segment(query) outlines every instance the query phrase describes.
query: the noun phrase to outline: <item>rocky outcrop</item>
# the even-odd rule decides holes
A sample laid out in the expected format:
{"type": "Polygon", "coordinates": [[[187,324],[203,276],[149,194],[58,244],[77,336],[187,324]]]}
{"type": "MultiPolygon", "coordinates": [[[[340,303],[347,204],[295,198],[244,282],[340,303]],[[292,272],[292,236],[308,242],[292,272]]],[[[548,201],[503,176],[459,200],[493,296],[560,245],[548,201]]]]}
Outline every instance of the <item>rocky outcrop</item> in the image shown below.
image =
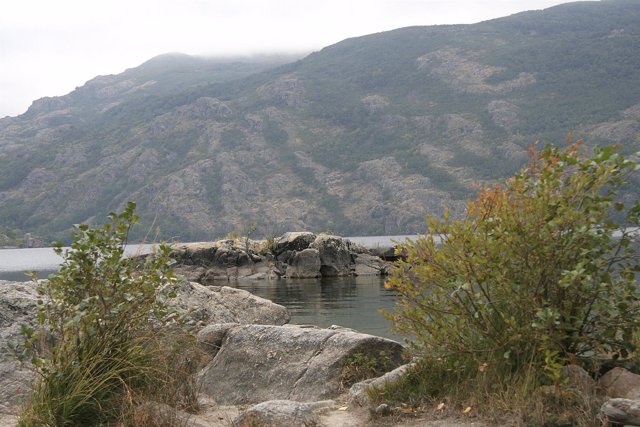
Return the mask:
{"type": "Polygon", "coordinates": [[[354,354],[359,354],[392,369],[401,363],[403,346],[394,341],[349,331],[287,326],[239,325],[226,328],[226,333],[214,358],[200,373],[201,392],[208,395],[219,403],[241,404],[261,402],[274,399],[302,401],[314,401],[333,398],[339,395],[343,387],[343,370],[354,354]]]}
{"type": "MultiPolygon", "coordinates": [[[[246,291],[233,288],[216,286],[206,287],[197,283],[181,283],[176,290],[177,296],[167,302],[185,314],[191,327],[197,329],[205,325],[215,323],[231,323],[235,325],[249,323],[258,323],[272,325],[283,325],[289,321],[289,314],[286,308],[259,297],[253,295],[246,291]]],[[[34,377],[33,372],[27,369],[20,369],[13,350],[8,347],[11,342],[21,343],[23,338],[20,332],[21,325],[32,323],[36,316],[36,303],[38,296],[33,283],[0,281],[0,414],[13,412],[30,390],[34,377]]]]}
{"type": "Polygon", "coordinates": [[[172,257],[178,263],[173,267],[176,273],[184,275],[188,280],[206,284],[212,284],[218,281],[227,281],[259,275],[259,278],[277,278],[280,272],[257,252],[258,242],[225,239],[212,242],[205,242],[181,244],[173,247],[172,257]]]}
{"type": "Polygon", "coordinates": [[[11,413],[30,391],[34,376],[33,372],[26,369],[20,369],[14,353],[8,345],[13,342],[21,342],[23,338],[20,331],[23,324],[30,325],[35,317],[37,296],[33,284],[16,282],[0,281],[0,417],[5,413],[11,413]]]}
{"type": "Polygon", "coordinates": [[[310,246],[310,248],[317,249],[319,253],[321,264],[320,271],[323,277],[342,276],[347,276],[351,274],[351,269],[352,259],[348,241],[338,236],[321,234],[316,239],[310,246]]]}
{"type": "Polygon", "coordinates": [[[316,235],[310,232],[287,232],[277,239],[274,250],[274,254],[281,262],[287,262],[294,251],[301,251],[309,247],[309,245],[315,241],[316,235]]]}
{"type": "Polygon", "coordinates": [[[276,279],[283,276],[289,278],[307,278],[358,275],[385,275],[389,272],[391,264],[384,259],[385,253],[375,254],[363,247],[353,244],[348,240],[338,236],[323,234],[318,235],[308,232],[288,232],[278,238],[267,241],[257,241],[242,239],[182,244],[174,246],[172,256],[178,263],[173,267],[176,272],[183,275],[189,280],[207,285],[239,279],[276,279]]]}
{"type": "Polygon", "coordinates": [[[267,325],[282,325],[288,323],[290,317],[286,308],[270,301],[256,296],[244,290],[223,286],[205,286],[192,282],[186,282],[178,285],[176,297],[168,301],[170,305],[185,313],[192,325],[201,326],[216,323],[260,324],[267,325]]]}
{"type": "Polygon", "coordinates": [[[317,249],[308,248],[296,253],[290,258],[290,264],[287,268],[287,277],[294,278],[313,278],[321,276],[321,269],[322,265],[320,255],[317,249]]]}
{"type": "Polygon", "coordinates": [[[385,275],[389,272],[390,264],[382,259],[380,256],[371,255],[364,253],[355,255],[353,274],[357,276],[378,275],[385,275]]]}

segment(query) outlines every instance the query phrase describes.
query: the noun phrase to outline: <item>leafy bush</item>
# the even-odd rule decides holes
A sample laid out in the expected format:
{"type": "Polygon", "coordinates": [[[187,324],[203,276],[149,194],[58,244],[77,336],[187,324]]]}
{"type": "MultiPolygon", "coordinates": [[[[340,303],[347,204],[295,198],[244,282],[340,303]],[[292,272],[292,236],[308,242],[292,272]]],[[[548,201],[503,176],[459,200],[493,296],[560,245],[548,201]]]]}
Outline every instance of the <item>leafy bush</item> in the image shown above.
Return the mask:
{"type": "MultiPolygon", "coordinates": [[[[144,258],[124,258],[124,251],[129,229],[139,219],[134,214],[135,204],[130,203],[121,214],[109,214],[110,222],[99,228],[92,228],[85,224],[74,227],[72,249],[64,251],[59,243],[54,251],[64,259],[59,273],[37,283],[37,289],[42,298],[38,303],[37,331],[25,327],[26,338],[22,358],[32,363],[39,376],[33,396],[20,419],[20,426],[44,425],[53,426],[76,425],[90,426],[119,421],[124,422],[137,404],[171,385],[174,390],[188,383],[183,376],[183,384],[171,384],[179,374],[179,349],[171,350],[170,342],[186,338],[185,334],[173,333],[170,340],[164,339],[168,324],[176,317],[158,297],[166,291],[168,298],[174,277],[168,266],[170,248],[161,244],[155,254],[144,258]]],[[[171,398],[188,406],[190,402],[183,402],[174,394],[171,398]]]]}
{"type": "Polygon", "coordinates": [[[395,313],[388,314],[398,330],[411,334],[414,347],[420,351],[424,360],[446,366],[448,382],[487,379],[482,385],[494,390],[518,378],[536,384],[558,380],[560,367],[602,355],[625,357],[633,348],[632,334],[640,325],[640,303],[636,274],[639,270],[634,244],[635,231],[626,226],[639,224],[640,204],[636,199],[630,208],[615,200],[616,192],[629,172],[637,169],[636,164],[615,151],[614,147],[596,148],[590,156],[585,155],[579,141],[562,150],[549,146],[538,152],[532,149],[532,162],[503,184],[482,189],[476,201],[469,201],[466,218],[459,220],[429,218],[428,234],[402,247],[407,256],[398,266],[387,285],[400,293],[395,313]],[[625,219],[622,224],[612,219],[618,216],[625,219]]]}

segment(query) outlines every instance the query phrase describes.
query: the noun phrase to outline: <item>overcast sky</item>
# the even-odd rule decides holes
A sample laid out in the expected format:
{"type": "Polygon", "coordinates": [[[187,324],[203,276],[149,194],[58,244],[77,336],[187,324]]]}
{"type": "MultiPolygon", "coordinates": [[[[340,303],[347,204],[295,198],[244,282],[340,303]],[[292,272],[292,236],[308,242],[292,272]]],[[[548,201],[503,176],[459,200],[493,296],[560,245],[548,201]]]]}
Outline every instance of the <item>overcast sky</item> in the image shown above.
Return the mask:
{"type": "Polygon", "coordinates": [[[65,94],[97,75],[118,73],[138,65],[156,55],[169,52],[179,52],[196,55],[222,55],[291,52],[310,52],[347,38],[414,25],[458,24],[473,23],[526,10],[540,9],[567,2],[560,0],[107,0],[0,0],[0,117],[22,114],[35,98],[65,94]]]}

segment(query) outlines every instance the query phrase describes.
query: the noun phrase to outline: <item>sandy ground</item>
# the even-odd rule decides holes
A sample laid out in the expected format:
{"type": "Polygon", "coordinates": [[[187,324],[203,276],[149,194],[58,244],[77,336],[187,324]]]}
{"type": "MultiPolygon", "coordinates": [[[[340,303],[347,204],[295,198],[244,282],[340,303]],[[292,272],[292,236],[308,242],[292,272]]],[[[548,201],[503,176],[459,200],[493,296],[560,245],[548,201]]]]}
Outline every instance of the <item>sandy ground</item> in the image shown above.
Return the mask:
{"type": "MultiPolygon", "coordinates": [[[[320,412],[320,423],[317,427],[490,427],[489,425],[472,419],[462,420],[451,419],[429,420],[425,414],[413,414],[401,416],[395,415],[384,417],[371,415],[368,409],[350,406],[346,404],[346,395],[335,400],[336,404],[331,408],[326,409],[320,412]]],[[[189,420],[193,426],[204,427],[232,427],[232,421],[245,407],[218,405],[210,401],[202,401],[202,410],[199,414],[191,415],[189,420]]],[[[9,414],[0,414],[0,427],[15,427],[17,423],[17,417],[9,414]]]]}

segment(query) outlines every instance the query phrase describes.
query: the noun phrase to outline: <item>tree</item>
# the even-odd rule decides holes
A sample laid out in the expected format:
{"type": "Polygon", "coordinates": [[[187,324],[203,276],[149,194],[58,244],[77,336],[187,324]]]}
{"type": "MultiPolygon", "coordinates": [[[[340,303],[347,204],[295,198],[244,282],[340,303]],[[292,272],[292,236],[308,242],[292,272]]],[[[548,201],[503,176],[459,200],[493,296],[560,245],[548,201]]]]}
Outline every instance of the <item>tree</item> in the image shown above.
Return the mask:
{"type": "Polygon", "coordinates": [[[614,147],[596,148],[587,156],[580,140],[564,149],[548,146],[541,151],[532,150],[532,161],[512,178],[503,183],[482,189],[475,201],[469,201],[465,218],[453,221],[447,216],[441,221],[430,218],[427,235],[405,245],[406,260],[399,263],[387,285],[400,294],[395,312],[388,314],[398,330],[411,334],[414,347],[428,360],[449,361],[477,373],[479,366],[489,366],[504,375],[518,374],[533,366],[555,378],[560,367],[569,362],[604,354],[625,357],[633,348],[632,334],[640,327],[640,302],[636,275],[639,270],[634,239],[637,231],[627,226],[639,224],[640,204],[636,199],[629,208],[615,198],[628,173],[639,169],[636,164],[615,151],[614,147]]]}

